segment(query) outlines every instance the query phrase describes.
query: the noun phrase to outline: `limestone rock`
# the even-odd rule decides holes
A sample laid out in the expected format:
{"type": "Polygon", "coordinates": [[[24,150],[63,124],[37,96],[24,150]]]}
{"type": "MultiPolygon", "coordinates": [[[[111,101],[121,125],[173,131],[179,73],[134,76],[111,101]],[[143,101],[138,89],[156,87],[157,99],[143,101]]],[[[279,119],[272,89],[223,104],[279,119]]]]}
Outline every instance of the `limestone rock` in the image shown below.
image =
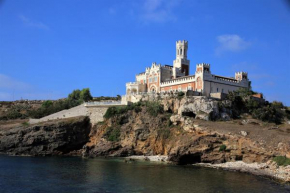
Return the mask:
{"type": "Polygon", "coordinates": [[[245,137],[246,136],[249,134],[245,131],[241,131],[240,134],[245,137]]]}
{"type": "Polygon", "coordinates": [[[195,97],[193,98],[188,98],[182,102],[184,103],[182,104],[181,104],[179,110],[178,108],[178,113],[179,115],[188,116],[199,118],[204,120],[208,120],[217,118],[219,116],[219,112],[218,105],[217,101],[215,101],[206,97],[195,97]]]}
{"type": "Polygon", "coordinates": [[[48,122],[37,125],[32,125],[27,127],[23,126],[24,127],[13,128],[8,130],[4,130],[0,131],[0,152],[8,153],[15,155],[31,155],[35,156],[42,155],[54,155],[67,154],[73,151],[80,150],[89,140],[90,126],[90,122],[88,117],[79,117],[66,119],[60,121],[48,122]]]}
{"type": "Polygon", "coordinates": [[[170,117],[170,121],[174,124],[172,125],[177,125],[184,121],[184,118],[180,115],[176,114],[178,115],[173,115],[170,117]]]}

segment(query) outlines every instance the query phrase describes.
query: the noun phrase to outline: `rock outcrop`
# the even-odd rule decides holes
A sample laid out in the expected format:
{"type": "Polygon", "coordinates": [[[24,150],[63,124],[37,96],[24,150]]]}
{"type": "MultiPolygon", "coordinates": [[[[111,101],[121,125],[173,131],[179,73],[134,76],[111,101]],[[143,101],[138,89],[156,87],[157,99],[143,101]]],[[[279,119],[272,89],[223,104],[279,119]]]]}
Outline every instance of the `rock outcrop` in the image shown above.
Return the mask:
{"type": "Polygon", "coordinates": [[[90,121],[88,117],[79,117],[75,118],[72,118],[60,120],[52,122],[52,121],[40,124],[19,127],[6,130],[0,130],[0,152],[8,153],[15,155],[30,155],[34,156],[45,155],[60,155],[72,153],[76,153],[89,141],[90,125],[90,121]]]}
{"type": "Polygon", "coordinates": [[[242,135],[238,133],[237,135],[220,133],[211,128],[199,125],[196,119],[189,117],[184,117],[180,115],[161,114],[157,116],[152,116],[148,114],[146,108],[143,108],[142,111],[137,113],[132,110],[121,116],[117,116],[95,126],[90,134],[90,142],[85,146],[84,156],[92,157],[99,156],[118,156],[141,155],[165,155],[169,156],[169,161],[182,164],[202,162],[205,163],[221,163],[231,161],[241,160],[247,163],[258,162],[265,162],[279,153],[274,148],[270,149],[249,139],[245,136],[246,131],[242,131],[242,135]],[[106,136],[107,128],[116,128],[120,134],[119,140],[111,141],[106,136]],[[120,124],[120,119],[126,119],[126,123],[120,124]],[[221,149],[221,146],[225,146],[225,149],[221,149]]]}
{"type": "Polygon", "coordinates": [[[180,115],[183,116],[193,117],[198,119],[207,120],[216,120],[218,119],[227,121],[231,119],[232,113],[230,109],[231,108],[225,108],[225,106],[231,107],[230,106],[232,105],[227,101],[219,101],[203,96],[199,96],[195,97],[185,97],[179,100],[178,99],[170,98],[165,98],[161,101],[164,106],[164,110],[168,112],[172,112],[180,115]],[[228,104],[223,104],[226,103],[228,104]]]}

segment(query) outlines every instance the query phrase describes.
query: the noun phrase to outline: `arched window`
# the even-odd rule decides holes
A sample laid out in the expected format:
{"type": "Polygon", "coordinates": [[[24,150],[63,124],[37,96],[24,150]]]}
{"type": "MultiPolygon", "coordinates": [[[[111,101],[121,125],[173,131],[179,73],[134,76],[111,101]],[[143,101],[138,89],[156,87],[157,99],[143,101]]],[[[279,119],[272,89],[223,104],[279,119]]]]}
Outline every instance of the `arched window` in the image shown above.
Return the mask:
{"type": "Polygon", "coordinates": [[[180,55],[182,55],[182,49],[180,49],[180,55]]]}

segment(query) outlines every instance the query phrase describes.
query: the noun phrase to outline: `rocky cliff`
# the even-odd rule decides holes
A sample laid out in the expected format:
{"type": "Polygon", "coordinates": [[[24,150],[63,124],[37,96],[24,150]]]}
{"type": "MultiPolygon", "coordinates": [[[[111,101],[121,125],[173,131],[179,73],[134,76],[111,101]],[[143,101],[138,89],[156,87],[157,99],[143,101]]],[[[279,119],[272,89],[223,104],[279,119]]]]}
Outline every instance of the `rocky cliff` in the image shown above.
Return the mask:
{"type": "Polygon", "coordinates": [[[285,156],[290,158],[290,125],[278,125],[266,123],[247,117],[238,120],[224,121],[230,120],[231,114],[230,104],[222,103],[202,97],[195,98],[165,99],[161,101],[162,109],[143,104],[135,105],[121,109],[114,109],[110,117],[92,126],[88,117],[82,117],[66,119],[39,124],[17,127],[0,129],[0,152],[18,155],[53,155],[76,154],[86,157],[109,156],[117,156],[124,157],[132,155],[143,155],[148,156],[163,155],[168,157],[168,161],[179,164],[188,164],[201,163],[220,164],[228,162],[243,161],[243,163],[264,163],[263,168],[270,168],[280,174],[286,172],[286,180],[290,181],[290,167],[286,168],[279,167],[270,160],[277,156],[285,156]]]}
{"type": "Polygon", "coordinates": [[[88,117],[76,117],[78,118],[73,118],[47,122],[42,124],[21,126],[14,128],[7,129],[7,128],[0,130],[0,152],[8,153],[14,155],[30,155],[34,156],[45,155],[62,155],[72,153],[77,153],[78,150],[82,149],[83,145],[89,141],[89,135],[91,126],[90,121],[88,117]]]}
{"type": "MultiPolygon", "coordinates": [[[[85,147],[84,156],[117,156],[140,155],[168,155],[170,161],[182,164],[203,162],[204,163],[221,163],[231,161],[241,160],[247,163],[258,162],[266,162],[274,156],[280,154],[289,155],[290,149],[287,143],[290,137],[283,132],[279,133],[270,131],[266,131],[271,135],[276,133],[279,143],[270,145],[265,142],[263,143],[254,136],[254,132],[261,132],[265,127],[257,125],[251,125],[243,126],[238,123],[212,122],[211,123],[191,117],[165,113],[155,116],[151,116],[147,111],[146,107],[143,107],[140,113],[132,110],[122,115],[113,117],[93,127],[90,134],[90,141],[85,147]],[[255,129],[251,135],[248,129],[255,129]],[[110,135],[115,135],[119,136],[110,139],[110,135]]],[[[261,139],[264,136],[260,135],[261,139]]]]}

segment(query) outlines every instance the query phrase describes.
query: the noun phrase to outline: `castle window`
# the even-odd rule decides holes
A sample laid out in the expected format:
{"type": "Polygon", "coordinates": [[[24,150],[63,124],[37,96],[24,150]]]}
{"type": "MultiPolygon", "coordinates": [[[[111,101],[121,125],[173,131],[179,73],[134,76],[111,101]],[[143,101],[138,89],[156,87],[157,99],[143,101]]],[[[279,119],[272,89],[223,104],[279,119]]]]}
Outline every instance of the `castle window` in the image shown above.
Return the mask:
{"type": "Polygon", "coordinates": [[[182,49],[180,49],[180,55],[182,55],[182,49]]]}
{"type": "Polygon", "coordinates": [[[219,89],[217,87],[217,92],[219,92],[219,89]]]}

